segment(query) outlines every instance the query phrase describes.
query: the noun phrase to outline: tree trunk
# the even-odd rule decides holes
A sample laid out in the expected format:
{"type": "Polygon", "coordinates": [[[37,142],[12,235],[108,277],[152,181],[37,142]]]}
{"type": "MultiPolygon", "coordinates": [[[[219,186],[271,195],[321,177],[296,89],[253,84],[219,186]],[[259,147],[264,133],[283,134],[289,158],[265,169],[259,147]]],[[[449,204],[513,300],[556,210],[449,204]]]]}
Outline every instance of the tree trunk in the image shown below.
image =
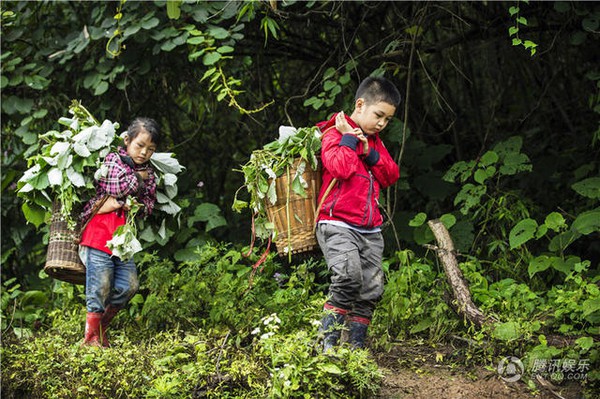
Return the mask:
{"type": "Polygon", "coordinates": [[[486,316],[472,301],[468,285],[465,280],[461,271],[458,266],[454,244],[450,236],[448,231],[441,221],[434,219],[427,222],[437,240],[438,246],[431,246],[436,252],[443,266],[454,295],[457,311],[479,327],[494,321],[493,318],[486,316]]]}

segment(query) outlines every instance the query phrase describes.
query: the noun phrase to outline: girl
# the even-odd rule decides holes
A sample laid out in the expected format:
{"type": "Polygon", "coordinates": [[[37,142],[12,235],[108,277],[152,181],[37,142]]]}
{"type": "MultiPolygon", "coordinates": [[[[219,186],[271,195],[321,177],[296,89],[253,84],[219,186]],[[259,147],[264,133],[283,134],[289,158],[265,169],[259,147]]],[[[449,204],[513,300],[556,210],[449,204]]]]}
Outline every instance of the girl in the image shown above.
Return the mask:
{"type": "Polygon", "coordinates": [[[140,211],[144,217],[152,212],[156,198],[156,181],[154,172],[149,163],[150,159],[160,141],[160,129],[153,119],[140,117],[135,119],[129,127],[124,142],[126,148],[118,147],[117,152],[107,154],[96,181],[96,195],[87,203],[81,216],[82,222],[91,218],[83,230],[80,244],[86,267],[86,304],[87,312],[84,341],[82,345],[102,346],[106,347],[110,346],[106,336],[106,329],[117,312],[125,306],[138,290],[138,277],[133,259],[125,260],[113,256],[106,244],[112,237],[117,228],[126,223],[126,212],[130,209],[125,203],[127,196],[133,196],[142,206],[140,211]]]}

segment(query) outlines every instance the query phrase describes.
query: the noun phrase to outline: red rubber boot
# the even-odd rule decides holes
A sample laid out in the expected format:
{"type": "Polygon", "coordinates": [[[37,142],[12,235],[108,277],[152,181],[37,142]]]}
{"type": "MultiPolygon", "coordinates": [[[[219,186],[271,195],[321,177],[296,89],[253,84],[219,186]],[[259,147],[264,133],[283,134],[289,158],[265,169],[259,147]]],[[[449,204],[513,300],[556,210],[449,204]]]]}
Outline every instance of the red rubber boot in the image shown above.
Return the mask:
{"type": "Polygon", "coordinates": [[[110,323],[115,316],[120,310],[120,308],[109,304],[106,308],[100,322],[100,333],[102,341],[102,345],[105,347],[110,347],[110,344],[107,338],[106,332],[110,323]]]}
{"type": "Polygon", "coordinates": [[[83,346],[101,346],[100,325],[101,320],[103,313],[88,312],[86,318],[86,322],[84,339],[83,346]]]}

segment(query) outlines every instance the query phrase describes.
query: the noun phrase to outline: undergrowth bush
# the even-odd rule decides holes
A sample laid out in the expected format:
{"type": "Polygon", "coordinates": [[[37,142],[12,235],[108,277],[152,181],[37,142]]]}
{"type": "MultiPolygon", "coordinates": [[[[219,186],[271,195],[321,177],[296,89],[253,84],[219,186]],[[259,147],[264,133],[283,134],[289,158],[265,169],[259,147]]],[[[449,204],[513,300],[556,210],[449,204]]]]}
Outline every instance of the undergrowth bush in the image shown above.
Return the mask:
{"type": "Polygon", "coordinates": [[[318,345],[318,327],[325,298],[321,290],[314,290],[315,269],[323,266],[318,261],[310,260],[286,269],[269,258],[263,270],[250,279],[251,266],[238,252],[225,245],[208,244],[198,248],[196,261],[178,264],[148,253],[140,259],[141,289],[126,311],[117,315],[109,332],[112,347],[107,349],[79,346],[83,336],[85,309],[81,287],[57,282],[51,295],[59,306],[44,313],[49,322],[27,336],[4,335],[2,350],[2,393],[7,398],[211,398],[371,397],[378,391],[382,375],[368,351],[360,350],[352,351],[342,346],[333,356],[323,356],[318,345]]]}

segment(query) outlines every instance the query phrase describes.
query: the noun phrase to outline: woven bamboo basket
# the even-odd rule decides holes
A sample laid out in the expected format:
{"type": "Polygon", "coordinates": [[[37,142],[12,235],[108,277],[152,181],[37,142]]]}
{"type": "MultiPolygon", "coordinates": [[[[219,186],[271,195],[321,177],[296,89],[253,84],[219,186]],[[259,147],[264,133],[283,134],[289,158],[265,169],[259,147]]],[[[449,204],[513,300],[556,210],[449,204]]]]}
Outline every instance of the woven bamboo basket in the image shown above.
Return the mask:
{"type": "Polygon", "coordinates": [[[67,222],[61,214],[61,206],[58,201],[53,203],[48,247],[46,261],[44,268],[45,272],[50,276],[59,280],[75,284],[85,284],[86,270],[80,258],[78,253],[80,237],[79,225],[73,229],[69,228],[67,222]]]}
{"type": "Polygon", "coordinates": [[[291,186],[298,166],[302,161],[299,157],[289,170],[289,180],[287,172],[275,179],[277,202],[273,205],[269,204],[266,208],[268,218],[275,226],[277,233],[275,241],[277,251],[280,256],[295,254],[311,251],[317,246],[317,242],[314,231],[314,223],[318,197],[321,184],[320,170],[313,170],[308,163],[302,176],[309,186],[305,188],[306,196],[304,197],[294,192],[291,186]]]}

